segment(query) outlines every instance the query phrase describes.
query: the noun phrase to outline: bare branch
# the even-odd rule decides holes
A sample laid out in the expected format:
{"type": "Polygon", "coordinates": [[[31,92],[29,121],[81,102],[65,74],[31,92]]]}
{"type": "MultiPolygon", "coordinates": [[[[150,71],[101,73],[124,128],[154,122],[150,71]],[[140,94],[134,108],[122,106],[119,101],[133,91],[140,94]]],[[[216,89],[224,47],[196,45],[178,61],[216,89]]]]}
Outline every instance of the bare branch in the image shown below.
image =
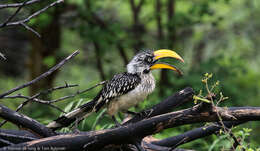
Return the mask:
{"type": "Polygon", "coordinates": [[[26,116],[11,110],[8,108],[0,104],[0,117],[7,120],[11,122],[19,127],[24,127],[22,128],[28,129],[37,134],[44,137],[52,136],[56,135],[55,133],[37,121],[30,118],[26,116]]]}
{"type": "MultiPolygon", "coordinates": [[[[40,138],[35,135],[27,131],[23,130],[10,130],[0,129],[0,138],[2,138],[2,139],[10,142],[16,144],[25,142],[30,141],[37,139],[38,139],[40,138]]],[[[0,142],[0,147],[7,146],[7,144],[1,144],[0,142]]]]}
{"type": "MultiPolygon", "coordinates": [[[[79,52],[78,50],[74,52],[73,53],[63,60],[58,64],[53,67],[46,72],[39,76],[33,80],[29,82],[17,87],[10,90],[0,95],[0,100],[2,97],[2,99],[6,96],[10,94],[23,88],[27,87],[32,84],[46,77],[61,67],[68,61],[78,54],[79,54],[79,52]]],[[[44,93],[42,92],[40,92],[29,98],[21,104],[20,104],[16,110],[17,113],[23,106],[24,106],[29,103],[29,102],[44,93]]],[[[67,83],[65,86],[61,87],[52,88],[47,90],[47,92],[50,91],[52,91],[68,87],[67,83]]],[[[0,123],[0,127],[2,127],[7,121],[5,120],[0,123]]],[[[50,105],[53,107],[63,112],[65,112],[64,111],[57,107],[53,105],[50,105]]]]}
{"type": "MultiPolygon", "coordinates": [[[[82,150],[83,148],[90,151],[94,150],[98,150],[108,145],[114,144],[116,145],[127,144],[131,144],[134,140],[141,139],[146,136],[154,134],[160,132],[165,129],[182,125],[203,122],[214,122],[219,121],[218,117],[215,110],[201,112],[197,109],[199,105],[194,106],[194,107],[187,109],[169,113],[142,120],[142,121],[124,126],[112,129],[84,133],[59,135],[54,137],[50,137],[47,139],[40,139],[20,144],[8,146],[11,147],[24,147],[28,150],[32,147],[38,147],[43,148],[49,146],[63,146],[64,151],[75,150],[82,150]]],[[[220,115],[224,121],[246,121],[250,120],[255,121],[260,120],[260,107],[241,107],[223,108],[217,107],[219,111],[221,111],[220,115]],[[232,118],[235,117],[236,119],[232,118]]],[[[5,148],[1,148],[0,151],[7,149],[5,148]]]]}
{"type": "Polygon", "coordinates": [[[29,86],[32,84],[37,82],[42,79],[46,77],[61,67],[68,61],[72,58],[78,54],[79,54],[79,51],[78,50],[74,52],[73,53],[63,60],[58,64],[53,67],[46,72],[36,78],[31,81],[24,84],[20,86],[17,86],[17,87],[10,90],[0,95],[0,99],[14,92],[29,86]]]}
{"type": "Polygon", "coordinates": [[[158,104],[149,109],[142,111],[135,116],[131,119],[123,124],[124,125],[131,123],[134,123],[142,120],[148,118],[158,115],[167,113],[171,111],[175,108],[183,104],[192,100],[192,97],[194,93],[193,89],[189,87],[183,89],[162,101],[158,104]]]}
{"type": "MultiPolygon", "coordinates": [[[[29,21],[33,18],[39,15],[45,11],[49,8],[54,6],[59,3],[63,2],[63,0],[58,0],[54,2],[39,10],[26,18],[22,20],[14,22],[7,23],[6,26],[10,26],[17,25],[28,22],[29,21]]],[[[0,26],[1,28],[1,24],[0,26]]]]}
{"type": "MultiPolygon", "coordinates": [[[[219,124],[213,124],[213,125],[201,127],[202,128],[197,128],[176,136],[171,137],[158,141],[150,142],[153,144],[161,146],[172,147],[176,148],[178,146],[189,142],[201,138],[214,134],[215,134],[220,130],[224,128],[219,124]]],[[[244,123],[246,123],[243,121],[227,121],[223,124],[227,127],[225,128],[230,128],[237,125],[244,123]]]]}
{"type": "Polygon", "coordinates": [[[11,26],[20,25],[24,27],[28,30],[32,32],[39,37],[41,37],[39,33],[32,28],[25,24],[25,23],[29,21],[33,18],[39,15],[45,11],[49,8],[54,6],[59,3],[64,2],[64,0],[58,0],[52,3],[37,11],[31,15],[24,19],[18,21],[10,22],[20,11],[24,6],[29,5],[40,1],[42,0],[34,0],[28,1],[28,0],[22,3],[10,4],[8,4],[0,5],[0,10],[1,8],[14,7],[18,7],[18,8],[13,15],[12,14],[9,18],[8,17],[4,23],[0,24],[0,28],[6,27],[7,26],[11,26]]]}
{"type": "MultiPolygon", "coordinates": [[[[48,104],[54,103],[67,99],[72,98],[78,95],[86,92],[100,85],[102,85],[106,83],[108,81],[103,81],[87,89],[81,91],[77,91],[76,93],[66,96],[64,96],[60,98],[53,100],[47,101],[43,100],[38,100],[37,102],[39,101],[39,103],[48,104]]],[[[70,85],[70,87],[75,86],[77,85],[70,85]]],[[[68,84],[67,87],[69,86],[68,84]]]]}
{"type": "MultiPolygon", "coordinates": [[[[22,98],[28,100],[25,102],[30,101],[31,101],[47,105],[49,105],[49,106],[54,108],[63,113],[67,113],[63,111],[63,110],[56,106],[52,104],[51,103],[50,101],[40,100],[42,99],[33,98],[19,94],[18,95],[8,96],[3,97],[5,98],[14,99],[18,98],[22,98]]],[[[18,109],[17,111],[19,111],[18,109]]]]}
{"type": "Polygon", "coordinates": [[[25,0],[22,4],[22,5],[19,6],[15,12],[16,13],[13,13],[9,18],[8,17],[4,23],[0,24],[0,28],[7,26],[8,23],[19,13],[23,6],[25,6],[25,5],[28,0],[26,2],[25,0]]]}
{"type": "Polygon", "coordinates": [[[6,57],[4,56],[5,55],[0,52],[0,57],[4,59],[5,61],[6,59],[6,57]]]}
{"type": "Polygon", "coordinates": [[[20,24],[28,30],[32,32],[40,38],[41,38],[41,35],[36,31],[35,30],[24,23],[22,23],[20,24]]]}
{"type": "Polygon", "coordinates": [[[46,94],[54,92],[52,91],[60,90],[66,88],[70,88],[78,86],[78,84],[68,84],[66,81],[64,86],[62,86],[54,87],[43,91],[36,94],[34,96],[38,97],[43,94],[46,94]]]}
{"type": "Polygon", "coordinates": [[[27,1],[24,3],[25,2],[20,3],[6,4],[2,4],[0,5],[0,9],[9,8],[13,8],[22,6],[22,5],[26,6],[42,1],[40,0],[29,0],[31,1],[27,1]]]}

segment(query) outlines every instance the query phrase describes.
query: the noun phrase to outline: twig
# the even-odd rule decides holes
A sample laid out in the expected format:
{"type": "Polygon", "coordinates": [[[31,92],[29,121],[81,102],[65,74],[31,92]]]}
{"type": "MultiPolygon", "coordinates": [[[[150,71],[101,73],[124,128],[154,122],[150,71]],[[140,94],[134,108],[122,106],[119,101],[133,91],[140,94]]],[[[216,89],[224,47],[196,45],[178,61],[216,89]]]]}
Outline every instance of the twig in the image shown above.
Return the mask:
{"type": "Polygon", "coordinates": [[[53,100],[49,101],[49,103],[53,103],[57,102],[70,98],[72,98],[80,94],[82,94],[100,85],[102,85],[106,83],[108,81],[103,81],[85,90],[76,92],[76,93],[66,96],[64,96],[60,98],[53,100]]]}
{"type": "Polygon", "coordinates": [[[32,32],[40,38],[41,38],[41,35],[36,31],[35,30],[24,23],[22,23],[20,24],[28,30],[32,32]]]}
{"type": "MultiPolygon", "coordinates": [[[[10,99],[20,98],[27,99],[26,102],[31,101],[47,105],[49,105],[49,106],[54,108],[63,113],[67,113],[58,107],[50,103],[50,101],[40,100],[42,99],[33,98],[19,94],[18,95],[8,96],[3,97],[7,99],[9,98],[10,99]]],[[[19,111],[18,109],[17,111],[19,111]]],[[[0,126],[2,126],[1,124],[0,126]]]]}
{"type": "Polygon", "coordinates": [[[0,95],[0,99],[14,92],[29,86],[46,77],[64,65],[65,63],[78,54],[79,54],[79,51],[78,50],[74,52],[73,53],[63,60],[58,64],[53,67],[46,72],[41,75],[37,77],[31,81],[12,89],[0,95]]]}
{"type": "Polygon", "coordinates": [[[4,56],[5,55],[0,52],[0,57],[4,59],[5,61],[6,59],[6,57],[4,56]]]}
{"type": "Polygon", "coordinates": [[[6,96],[2,98],[4,99],[8,99],[23,98],[28,100],[32,100],[39,103],[46,104],[50,104],[56,101],[49,101],[38,99],[36,98],[42,95],[43,94],[47,94],[52,92],[56,90],[60,90],[61,89],[75,87],[79,85],[76,84],[70,85],[65,82],[65,86],[61,86],[50,88],[44,91],[40,92],[36,94],[31,97],[26,96],[19,94],[11,96],[6,96]]]}
{"type": "Polygon", "coordinates": [[[6,26],[9,26],[20,25],[24,27],[28,30],[32,32],[38,36],[39,37],[41,37],[39,33],[32,28],[25,24],[25,23],[29,21],[33,18],[39,15],[45,11],[49,8],[54,6],[59,3],[64,2],[64,0],[58,0],[37,11],[31,15],[24,19],[18,21],[10,22],[19,12],[25,5],[27,5],[41,1],[39,0],[34,0],[28,1],[28,0],[22,3],[12,4],[0,5],[0,10],[2,6],[2,8],[11,7],[18,7],[18,8],[14,14],[8,18],[6,20],[4,23],[0,24],[0,28],[2,28],[6,26]]]}
{"type": "Polygon", "coordinates": [[[31,1],[27,1],[24,3],[25,2],[20,3],[6,4],[2,4],[0,5],[0,9],[8,8],[12,8],[19,7],[23,5],[25,6],[26,4],[26,6],[42,1],[40,0],[29,0],[31,1]]]}
{"type": "Polygon", "coordinates": [[[69,88],[78,86],[78,84],[68,84],[65,80],[65,85],[64,86],[60,86],[51,88],[48,89],[38,93],[33,96],[36,96],[37,97],[43,94],[47,94],[52,92],[58,90],[66,88],[69,88]]]}
{"type": "MultiPolygon", "coordinates": [[[[79,122],[80,122],[84,119],[79,119],[76,117],[74,116],[76,115],[71,116],[69,116],[73,114],[74,110],[62,116],[53,121],[46,126],[54,130],[64,127],[68,126],[74,122],[78,119],[79,122]]],[[[84,93],[100,85],[102,85],[106,83],[108,81],[103,81],[85,90],[79,91],[74,94],[67,96],[65,96],[55,100],[52,100],[51,103],[52,103],[66,99],[74,97],[77,95],[84,93]]],[[[76,110],[80,108],[82,110],[82,112],[88,112],[92,109],[95,104],[95,102],[91,101],[89,102],[84,104],[79,107],[79,108],[75,109],[76,110]]]]}
{"type": "MultiPolygon", "coordinates": [[[[55,105],[52,104],[48,101],[43,100],[35,98],[31,99],[30,97],[22,95],[15,95],[13,96],[8,96],[4,98],[16,99],[14,98],[20,98],[27,99],[26,102],[31,101],[43,104],[48,105],[53,108],[54,108],[63,113],[67,113],[55,105]]],[[[2,126],[0,123],[0,128],[2,126]]],[[[19,108],[22,108],[24,105],[21,107],[19,108]]],[[[16,111],[19,111],[21,109],[18,110],[16,111]]]]}
{"type": "Polygon", "coordinates": [[[47,104],[55,103],[66,99],[72,98],[80,94],[82,94],[100,85],[102,85],[106,83],[108,81],[103,81],[87,89],[81,91],[77,91],[76,93],[66,96],[64,96],[60,98],[54,100],[46,101],[44,102],[47,104]]]}
{"type": "Polygon", "coordinates": [[[79,92],[79,94],[85,93],[86,92],[98,86],[103,85],[108,81],[103,81],[85,90],[79,92]]]}
{"type": "Polygon", "coordinates": [[[233,140],[234,140],[234,144],[232,145],[232,149],[235,151],[238,146],[239,146],[243,147],[241,149],[242,151],[246,151],[246,150],[241,144],[237,138],[232,132],[230,128],[230,132],[228,133],[233,140]]]}
{"type": "MultiPolygon", "coordinates": [[[[13,22],[7,23],[6,26],[10,26],[17,25],[28,22],[29,21],[33,18],[37,16],[45,11],[49,8],[54,6],[59,3],[63,2],[63,0],[58,0],[54,2],[39,10],[26,18],[25,19],[13,22]]],[[[0,26],[1,28],[1,24],[0,26]]]]}
{"type": "Polygon", "coordinates": [[[9,18],[8,17],[4,23],[0,24],[0,28],[7,26],[7,25],[19,12],[22,8],[24,5],[25,7],[25,5],[28,0],[26,2],[25,0],[22,4],[22,5],[19,6],[15,12],[16,13],[13,13],[9,18]]]}
{"type": "MultiPolygon", "coordinates": [[[[61,67],[68,61],[74,57],[78,54],[79,54],[79,52],[78,50],[74,52],[66,58],[64,59],[59,63],[50,69],[48,71],[37,77],[31,81],[26,83],[22,85],[12,89],[0,95],[0,99],[3,98],[8,95],[23,88],[27,87],[36,82],[46,77],[61,67]]],[[[21,104],[20,104],[16,110],[17,113],[21,108],[27,104],[32,100],[37,97],[41,95],[44,92],[39,92],[41,93],[36,94],[29,99],[25,101],[21,104]]],[[[62,87],[58,87],[49,89],[46,91],[53,89],[53,90],[60,89],[64,88],[64,86],[62,87]]],[[[2,127],[7,121],[5,120],[0,123],[0,127],[2,127]]],[[[66,83],[65,87],[69,86],[66,83]]]]}

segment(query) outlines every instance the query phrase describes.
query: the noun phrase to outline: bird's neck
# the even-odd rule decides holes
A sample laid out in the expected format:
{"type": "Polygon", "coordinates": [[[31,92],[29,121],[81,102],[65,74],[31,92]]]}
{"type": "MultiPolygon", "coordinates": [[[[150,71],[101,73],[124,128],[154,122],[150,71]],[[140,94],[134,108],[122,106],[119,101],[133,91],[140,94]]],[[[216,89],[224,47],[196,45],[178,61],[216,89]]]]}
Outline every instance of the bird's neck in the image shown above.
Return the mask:
{"type": "Polygon", "coordinates": [[[143,90],[144,91],[148,94],[152,93],[154,91],[155,85],[156,83],[154,78],[151,72],[144,74],[143,73],[139,74],[139,76],[141,79],[140,87],[141,86],[143,90]]]}

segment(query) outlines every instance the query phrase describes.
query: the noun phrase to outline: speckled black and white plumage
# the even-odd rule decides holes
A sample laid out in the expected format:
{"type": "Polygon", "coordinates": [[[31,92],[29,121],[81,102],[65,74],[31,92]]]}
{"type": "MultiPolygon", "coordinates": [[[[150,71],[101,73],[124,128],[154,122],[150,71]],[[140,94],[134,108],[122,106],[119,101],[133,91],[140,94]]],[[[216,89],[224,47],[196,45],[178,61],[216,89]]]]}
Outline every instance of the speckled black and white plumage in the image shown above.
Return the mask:
{"type": "MultiPolygon", "coordinates": [[[[106,83],[102,89],[98,94],[92,101],[93,101],[95,105],[92,112],[98,112],[102,107],[107,107],[107,113],[112,116],[116,114],[119,111],[127,111],[129,108],[134,106],[145,99],[155,88],[155,81],[150,71],[150,67],[157,61],[154,60],[153,51],[143,51],[134,56],[127,66],[127,72],[115,75],[111,80],[106,83]]],[[[58,119],[46,126],[50,128],[58,127],[62,124],[57,121],[66,119],[69,120],[77,118],[82,118],[88,116],[91,112],[85,113],[85,104],[71,112],[64,115],[58,119]]]]}
{"type": "Polygon", "coordinates": [[[95,110],[96,112],[100,110],[100,108],[107,104],[112,100],[115,98],[125,94],[134,89],[138,85],[140,84],[141,80],[140,76],[137,74],[133,74],[125,72],[120,74],[114,75],[114,77],[103,87],[98,96],[100,97],[96,100],[95,110]]]}

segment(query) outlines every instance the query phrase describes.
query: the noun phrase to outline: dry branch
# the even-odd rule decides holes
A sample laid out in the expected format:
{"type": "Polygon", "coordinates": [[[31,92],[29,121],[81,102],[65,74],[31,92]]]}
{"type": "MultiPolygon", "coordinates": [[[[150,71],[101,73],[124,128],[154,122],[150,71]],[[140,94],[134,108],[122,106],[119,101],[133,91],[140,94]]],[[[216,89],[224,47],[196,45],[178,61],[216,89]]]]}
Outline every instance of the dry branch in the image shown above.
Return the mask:
{"type": "Polygon", "coordinates": [[[29,1],[25,1],[25,3],[23,2],[19,3],[5,4],[0,4],[0,9],[9,8],[19,7],[23,5],[26,6],[36,3],[42,1],[40,0],[31,0],[29,1]]]}
{"type": "Polygon", "coordinates": [[[21,20],[11,22],[11,21],[20,11],[24,6],[39,2],[42,0],[27,0],[22,3],[8,4],[4,4],[0,5],[0,9],[11,7],[18,7],[16,11],[9,17],[8,17],[4,23],[0,24],[0,28],[6,27],[7,26],[11,26],[20,25],[24,27],[26,29],[32,32],[39,37],[41,37],[39,33],[32,28],[27,25],[26,23],[30,21],[32,18],[36,17],[44,12],[48,9],[64,1],[62,0],[57,0],[47,5],[43,8],[35,12],[26,18],[21,20]]]}
{"type": "MultiPolygon", "coordinates": [[[[21,106],[23,106],[23,104],[27,104],[28,101],[31,101],[42,104],[49,105],[49,106],[54,108],[61,112],[65,113],[67,113],[63,111],[63,110],[56,106],[51,103],[54,103],[59,101],[66,100],[63,97],[55,100],[51,100],[49,101],[36,98],[40,96],[43,94],[47,94],[52,92],[56,90],[64,89],[65,88],[69,88],[74,87],[79,85],[70,85],[66,83],[65,82],[65,86],[62,86],[51,88],[42,92],[40,92],[34,95],[33,97],[25,96],[21,94],[14,95],[10,96],[5,96],[4,99],[13,99],[22,98],[27,100],[20,105],[21,106]]],[[[19,111],[19,107],[18,109],[15,111],[19,111]]]]}
{"type": "Polygon", "coordinates": [[[23,88],[27,87],[33,84],[46,77],[64,65],[65,63],[78,54],[79,54],[79,51],[76,51],[74,52],[66,58],[56,65],[50,69],[46,72],[36,78],[31,81],[12,89],[0,95],[0,99],[3,98],[3,97],[8,95],[23,88]]]}
{"type": "MultiPolygon", "coordinates": [[[[214,107],[212,111],[205,111],[201,112],[199,105],[194,106],[194,107],[187,109],[169,113],[142,120],[142,121],[124,126],[112,129],[98,131],[85,133],[73,134],[69,134],[50,137],[15,145],[9,147],[30,147],[26,149],[29,150],[35,147],[61,147],[65,150],[82,150],[83,148],[87,150],[97,150],[102,148],[110,144],[132,144],[133,140],[140,139],[149,135],[157,133],[165,129],[182,125],[203,122],[214,122],[219,121],[217,111],[221,111],[220,115],[223,121],[246,121],[251,120],[253,121],[260,120],[260,107],[238,107],[228,108],[214,107]]],[[[4,150],[7,148],[1,148],[0,150],[4,150]]]]}
{"type": "Polygon", "coordinates": [[[184,89],[178,92],[177,92],[171,96],[162,101],[158,104],[149,109],[147,109],[139,113],[131,119],[128,121],[123,124],[125,125],[130,123],[134,123],[142,120],[148,118],[158,115],[167,113],[171,111],[175,108],[183,104],[192,100],[192,97],[194,93],[193,89],[189,87],[188,87],[184,89]]]}
{"type": "MultiPolygon", "coordinates": [[[[4,97],[9,95],[12,94],[12,93],[29,86],[48,76],[60,68],[67,62],[78,54],[79,54],[79,52],[78,50],[74,52],[66,58],[64,59],[56,65],[50,69],[46,72],[39,76],[34,79],[33,80],[21,85],[14,88],[2,94],[0,94],[0,99],[3,99],[4,97]]],[[[20,104],[16,110],[17,113],[21,108],[27,104],[32,100],[41,95],[43,93],[39,92],[41,93],[38,93],[28,99],[21,104],[20,104]]],[[[0,127],[4,125],[6,122],[7,121],[2,121],[0,125],[0,127]]],[[[61,88],[57,88],[55,89],[59,89],[61,88]]]]}
{"type": "MultiPolygon", "coordinates": [[[[58,127],[50,128],[28,117],[11,110],[3,105],[0,105],[0,117],[30,131],[29,132],[25,131],[1,130],[0,133],[0,150],[45,150],[98,150],[116,147],[126,146],[126,149],[131,150],[163,150],[167,151],[174,150],[178,146],[187,142],[213,134],[223,128],[228,128],[249,121],[253,121],[260,120],[260,107],[235,107],[225,108],[214,106],[214,103],[201,103],[190,108],[174,112],[170,112],[178,106],[191,100],[194,93],[193,89],[188,87],[176,93],[149,109],[143,111],[135,116],[120,127],[104,130],[89,132],[58,134],[53,131],[56,129],[67,126],[74,122],[77,119],[59,118],[55,121],[60,124],[58,127]],[[158,133],[165,129],[188,124],[207,122],[217,122],[219,121],[220,125],[213,125],[192,130],[180,135],[168,138],[158,141],[147,141],[143,138],[153,134],[158,133]]],[[[29,82],[8,91],[0,95],[0,99],[11,98],[24,98],[27,100],[19,106],[17,110],[21,109],[26,104],[30,101],[46,104],[50,104],[64,99],[73,97],[97,86],[105,83],[105,81],[98,84],[91,88],[82,91],[78,91],[71,95],[62,97],[58,99],[48,101],[37,99],[40,95],[64,88],[75,86],[66,84],[65,86],[51,88],[44,92],[40,92],[31,97],[29,97],[22,95],[14,95],[10,96],[10,94],[28,86],[44,78],[61,67],[69,60],[78,54],[80,52],[76,51],[46,72],[33,80],[29,82]]],[[[83,105],[85,110],[91,110],[96,102],[91,101],[83,105]]]]}
{"type": "MultiPolygon", "coordinates": [[[[25,23],[29,21],[33,18],[36,17],[45,11],[49,8],[54,6],[59,3],[63,2],[63,0],[58,0],[54,2],[39,10],[26,18],[25,19],[13,22],[10,22],[5,25],[7,26],[22,25],[20,24],[25,23]]],[[[0,26],[1,28],[1,24],[0,26]]]]}
{"type": "Polygon", "coordinates": [[[27,1],[24,1],[17,9],[10,17],[8,17],[4,23],[0,24],[0,28],[7,26],[9,26],[7,24],[19,13],[23,6],[25,6],[27,1]]]}
{"type": "Polygon", "coordinates": [[[8,108],[0,104],[0,117],[11,122],[21,128],[27,129],[40,136],[45,137],[57,135],[55,133],[40,123],[35,120],[30,118],[26,116],[11,110],[8,108]]]}
{"type": "MultiPolygon", "coordinates": [[[[39,137],[27,131],[23,130],[11,130],[1,129],[0,132],[0,138],[7,141],[12,143],[15,144],[21,143],[34,140],[37,139],[39,139],[39,137]]],[[[0,147],[3,147],[8,145],[2,143],[2,145],[0,142],[0,147]]]]}
{"type": "MultiPolygon", "coordinates": [[[[210,126],[206,126],[199,128],[194,129],[179,135],[171,137],[158,141],[151,142],[153,143],[151,144],[168,147],[178,147],[178,146],[189,142],[197,139],[212,135],[213,134],[215,134],[220,130],[224,128],[220,125],[216,123],[210,126]]],[[[223,123],[227,128],[231,128],[232,127],[246,122],[242,121],[227,121],[223,123]]]]}

